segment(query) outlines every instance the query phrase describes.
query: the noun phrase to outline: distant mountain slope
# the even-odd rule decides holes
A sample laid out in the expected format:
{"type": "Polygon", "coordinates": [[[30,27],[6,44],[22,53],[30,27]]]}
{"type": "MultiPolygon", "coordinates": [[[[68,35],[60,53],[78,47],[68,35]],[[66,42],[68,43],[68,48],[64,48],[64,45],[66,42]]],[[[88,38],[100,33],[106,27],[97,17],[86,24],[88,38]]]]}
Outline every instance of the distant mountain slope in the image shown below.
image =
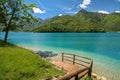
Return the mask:
{"type": "MultiPolygon", "coordinates": [[[[30,22],[32,23],[25,21],[22,23],[19,22],[21,21],[16,21],[16,25],[11,26],[10,32],[11,31],[29,31],[43,24],[44,22],[44,20],[43,20],[39,18],[38,17],[38,22],[30,22]],[[19,26],[16,26],[17,25],[19,26]]],[[[1,23],[0,25],[0,31],[5,31],[5,25],[4,27],[1,23]]]]}
{"type": "Polygon", "coordinates": [[[39,26],[41,26],[44,22],[45,21],[39,18],[37,19],[40,21],[36,22],[29,23],[25,22],[27,23],[21,28],[18,28],[19,31],[28,31],[38,27],[39,26]]]}
{"type": "Polygon", "coordinates": [[[32,31],[35,32],[107,32],[116,31],[120,31],[120,13],[103,14],[101,13],[93,12],[89,12],[83,9],[81,10],[76,14],[73,16],[68,15],[56,16],[52,18],[45,21],[42,25],[38,27],[33,29],[32,31]]]}

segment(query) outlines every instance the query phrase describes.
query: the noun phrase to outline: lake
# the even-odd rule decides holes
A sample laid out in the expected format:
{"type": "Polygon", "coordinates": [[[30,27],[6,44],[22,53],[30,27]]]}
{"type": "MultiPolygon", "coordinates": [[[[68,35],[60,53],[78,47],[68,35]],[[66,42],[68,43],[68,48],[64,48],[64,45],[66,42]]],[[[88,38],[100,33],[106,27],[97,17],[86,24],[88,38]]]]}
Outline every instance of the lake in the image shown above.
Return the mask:
{"type": "MultiPolygon", "coordinates": [[[[107,77],[108,80],[120,80],[120,33],[41,33],[23,32],[10,32],[8,39],[8,41],[12,43],[20,46],[27,47],[39,50],[43,50],[52,51],[59,54],[63,52],[79,54],[83,56],[87,56],[88,57],[93,58],[94,62],[93,71],[94,72],[100,75],[107,77]]],[[[0,36],[3,40],[4,34],[2,31],[0,36]]]]}

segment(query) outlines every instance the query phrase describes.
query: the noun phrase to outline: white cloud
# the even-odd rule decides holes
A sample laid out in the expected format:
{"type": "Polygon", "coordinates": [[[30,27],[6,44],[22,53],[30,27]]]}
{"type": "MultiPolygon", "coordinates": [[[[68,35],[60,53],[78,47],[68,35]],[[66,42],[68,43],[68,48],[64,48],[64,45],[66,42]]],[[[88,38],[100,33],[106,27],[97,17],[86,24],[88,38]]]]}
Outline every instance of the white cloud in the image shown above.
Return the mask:
{"type": "Polygon", "coordinates": [[[119,2],[120,2],[120,0],[116,0],[119,2]]]}
{"type": "Polygon", "coordinates": [[[91,2],[91,0],[83,0],[83,4],[85,5],[89,5],[91,2]]]}
{"type": "Polygon", "coordinates": [[[37,13],[42,14],[47,12],[44,10],[42,10],[38,8],[34,7],[33,10],[34,13],[37,13]]]}
{"type": "Polygon", "coordinates": [[[87,7],[91,2],[91,0],[83,0],[82,4],[79,5],[79,7],[81,7],[83,9],[87,8],[87,7]]]}
{"type": "Polygon", "coordinates": [[[87,8],[87,6],[83,4],[78,5],[83,9],[87,8]]]}
{"type": "Polygon", "coordinates": [[[74,14],[77,14],[79,12],[74,12],[74,14]]]}
{"type": "Polygon", "coordinates": [[[64,14],[60,14],[57,16],[62,16],[64,14]]]}
{"type": "Polygon", "coordinates": [[[120,13],[120,11],[115,11],[115,13],[120,13]]]}
{"type": "Polygon", "coordinates": [[[99,9],[98,13],[106,14],[110,14],[109,13],[108,11],[100,10],[99,9]]]}

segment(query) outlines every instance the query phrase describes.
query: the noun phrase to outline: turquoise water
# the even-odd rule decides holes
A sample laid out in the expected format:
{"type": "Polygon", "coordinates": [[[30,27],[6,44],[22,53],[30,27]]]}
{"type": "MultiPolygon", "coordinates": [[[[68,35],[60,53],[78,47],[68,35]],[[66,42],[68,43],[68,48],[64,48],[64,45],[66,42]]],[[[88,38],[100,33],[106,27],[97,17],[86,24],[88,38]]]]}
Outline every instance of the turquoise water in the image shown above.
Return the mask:
{"type": "MultiPolygon", "coordinates": [[[[39,33],[21,32],[10,32],[8,39],[8,41],[17,45],[31,48],[43,50],[47,50],[52,51],[57,53],[66,52],[78,54],[89,57],[93,58],[94,62],[94,66],[93,71],[94,72],[102,76],[108,77],[107,78],[107,80],[120,80],[120,45],[120,33],[39,33]]],[[[0,33],[1,34],[0,36],[3,40],[4,33],[0,33]]]]}

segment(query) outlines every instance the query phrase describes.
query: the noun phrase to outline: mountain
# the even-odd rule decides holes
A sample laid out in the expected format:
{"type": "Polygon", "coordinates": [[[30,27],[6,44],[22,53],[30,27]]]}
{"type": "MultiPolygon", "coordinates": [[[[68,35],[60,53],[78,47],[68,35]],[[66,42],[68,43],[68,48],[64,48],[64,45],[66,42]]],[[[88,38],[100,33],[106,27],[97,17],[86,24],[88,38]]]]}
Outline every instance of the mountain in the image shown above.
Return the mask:
{"type": "Polygon", "coordinates": [[[111,32],[120,31],[120,13],[103,14],[102,13],[92,12],[87,11],[83,9],[81,10],[76,14],[73,16],[68,15],[56,16],[50,19],[47,19],[46,22],[45,20],[43,24],[38,27],[33,29],[32,31],[35,32],[111,32]]]}
{"type": "Polygon", "coordinates": [[[22,28],[18,28],[19,31],[28,31],[33,29],[36,28],[44,23],[44,22],[45,21],[40,18],[37,19],[40,21],[36,22],[28,23],[26,21],[26,23],[22,28]]]}
{"type": "MultiPolygon", "coordinates": [[[[22,23],[20,23],[20,20],[14,22],[16,22],[16,25],[12,25],[10,31],[29,31],[35,28],[36,28],[44,23],[44,22],[45,21],[40,18],[39,17],[37,22],[30,22],[32,23],[25,21],[22,23]]],[[[5,31],[5,26],[1,24],[0,25],[0,32],[3,31],[5,31]]]]}

